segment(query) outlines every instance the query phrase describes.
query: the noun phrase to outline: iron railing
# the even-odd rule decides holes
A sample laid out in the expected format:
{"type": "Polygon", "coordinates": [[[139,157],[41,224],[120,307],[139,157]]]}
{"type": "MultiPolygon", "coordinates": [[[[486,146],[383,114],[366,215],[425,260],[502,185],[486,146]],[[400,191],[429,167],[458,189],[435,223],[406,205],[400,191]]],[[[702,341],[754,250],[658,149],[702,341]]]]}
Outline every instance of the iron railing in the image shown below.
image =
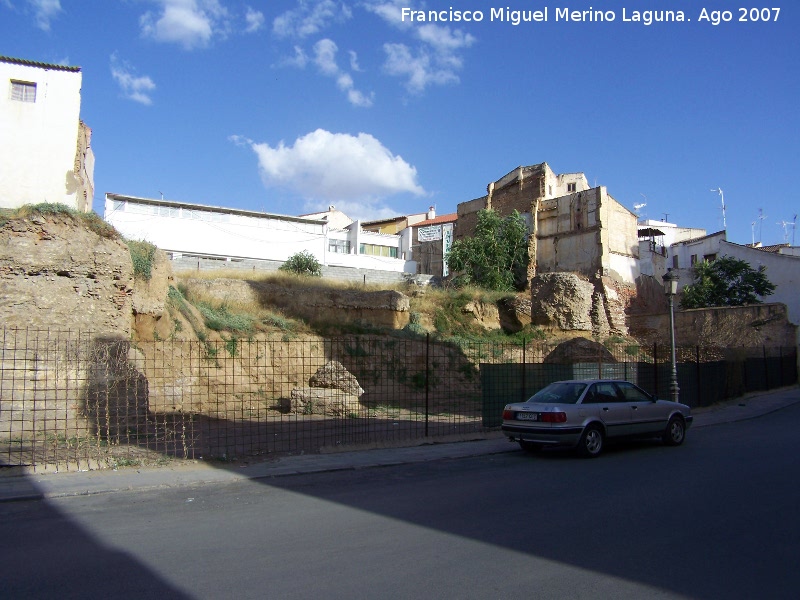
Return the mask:
{"type": "MultiPolygon", "coordinates": [[[[593,377],[628,379],[663,397],[669,397],[669,349],[659,346],[609,345],[596,353],[552,362],[554,345],[531,341],[520,344],[466,341],[438,341],[431,337],[351,336],[330,339],[290,337],[138,342],[86,332],[0,329],[0,465],[62,470],[149,464],[176,458],[215,460],[252,460],[284,453],[309,452],[365,444],[402,444],[412,440],[474,435],[498,427],[503,404],[524,399],[552,380],[593,377]]],[[[678,370],[682,401],[697,407],[752,391],[791,385],[798,380],[795,348],[720,349],[680,348],[678,370]]]]}

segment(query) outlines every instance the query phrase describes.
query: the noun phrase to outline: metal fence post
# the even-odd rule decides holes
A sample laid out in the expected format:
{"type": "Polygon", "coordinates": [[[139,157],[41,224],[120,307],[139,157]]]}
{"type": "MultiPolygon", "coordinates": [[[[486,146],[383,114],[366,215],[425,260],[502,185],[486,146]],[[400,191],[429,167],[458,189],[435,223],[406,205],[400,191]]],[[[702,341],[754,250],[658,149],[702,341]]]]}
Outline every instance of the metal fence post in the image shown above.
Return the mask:
{"type": "Polygon", "coordinates": [[[521,364],[522,371],[522,375],[521,379],[522,383],[521,396],[521,400],[523,403],[526,399],[526,391],[527,387],[526,382],[526,339],[523,338],[522,353],[522,366],[521,364]]]}
{"type": "Polygon", "coordinates": [[[653,347],[653,362],[654,368],[653,372],[654,376],[654,392],[657,397],[659,392],[658,379],[658,354],[657,349],[658,347],[657,342],[654,342],[653,347]]]}
{"type": "Polygon", "coordinates": [[[425,372],[425,436],[428,437],[429,433],[429,392],[430,388],[429,384],[430,358],[430,335],[429,331],[426,335],[426,349],[425,372]]]}
{"type": "Polygon", "coordinates": [[[702,376],[700,348],[698,344],[696,347],[696,377],[697,381],[696,388],[697,398],[696,402],[699,407],[702,395],[701,374],[702,376]]]}

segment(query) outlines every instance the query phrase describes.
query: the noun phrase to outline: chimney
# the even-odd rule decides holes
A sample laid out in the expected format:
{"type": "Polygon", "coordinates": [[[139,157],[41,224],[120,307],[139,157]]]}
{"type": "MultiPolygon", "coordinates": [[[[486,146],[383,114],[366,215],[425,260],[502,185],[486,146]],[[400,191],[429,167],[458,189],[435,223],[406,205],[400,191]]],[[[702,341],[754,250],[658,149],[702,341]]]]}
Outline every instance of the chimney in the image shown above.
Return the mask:
{"type": "Polygon", "coordinates": [[[434,219],[436,215],[435,212],[435,208],[434,206],[430,206],[428,211],[427,214],[427,219],[429,220],[434,219]]]}

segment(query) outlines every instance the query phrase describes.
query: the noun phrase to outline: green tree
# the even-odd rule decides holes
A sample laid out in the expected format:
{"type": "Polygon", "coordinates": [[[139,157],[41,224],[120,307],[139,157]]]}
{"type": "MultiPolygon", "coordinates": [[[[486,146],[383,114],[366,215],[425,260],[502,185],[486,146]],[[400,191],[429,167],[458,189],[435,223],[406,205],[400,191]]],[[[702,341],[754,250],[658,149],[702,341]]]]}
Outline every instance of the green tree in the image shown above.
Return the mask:
{"type": "Polygon", "coordinates": [[[279,269],[279,270],[307,276],[321,277],[322,273],[322,269],[321,265],[314,255],[307,251],[302,251],[289,257],[279,269]]]}
{"type": "Polygon", "coordinates": [[[684,288],[681,303],[682,308],[698,308],[722,306],[738,306],[762,302],[759,298],[773,294],[776,286],[767,279],[765,265],[754,270],[746,261],[726,256],[710,262],[698,262],[694,268],[694,282],[684,288]]]}
{"type": "Polygon", "coordinates": [[[491,209],[484,209],[477,214],[477,224],[474,236],[455,241],[446,258],[448,267],[455,275],[454,280],[457,285],[476,285],[485,289],[502,291],[521,290],[527,286],[528,248],[528,230],[524,219],[516,210],[510,215],[504,218],[491,209]]]}

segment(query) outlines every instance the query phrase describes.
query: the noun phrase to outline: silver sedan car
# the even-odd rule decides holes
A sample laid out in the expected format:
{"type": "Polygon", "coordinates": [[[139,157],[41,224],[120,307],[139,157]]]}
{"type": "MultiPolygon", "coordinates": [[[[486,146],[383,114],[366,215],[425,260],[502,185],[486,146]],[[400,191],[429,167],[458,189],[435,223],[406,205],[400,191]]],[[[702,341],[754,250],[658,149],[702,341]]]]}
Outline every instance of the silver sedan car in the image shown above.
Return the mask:
{"type": "Polygon", "coordinates": [[[571,380],[550,383],[525,402],[509,404],[504,407],[502,430],[510,440],[518,442],[523,449],[533,451],[546,447],[566,446],[576,448],[583,456],[594,457],[600,454],[607,440],[629,438],[660,437],[666,445],[676,446],[681,444],[692,421],[690,406],[656,398],[630,382],[617,380],[571,380]]]}

